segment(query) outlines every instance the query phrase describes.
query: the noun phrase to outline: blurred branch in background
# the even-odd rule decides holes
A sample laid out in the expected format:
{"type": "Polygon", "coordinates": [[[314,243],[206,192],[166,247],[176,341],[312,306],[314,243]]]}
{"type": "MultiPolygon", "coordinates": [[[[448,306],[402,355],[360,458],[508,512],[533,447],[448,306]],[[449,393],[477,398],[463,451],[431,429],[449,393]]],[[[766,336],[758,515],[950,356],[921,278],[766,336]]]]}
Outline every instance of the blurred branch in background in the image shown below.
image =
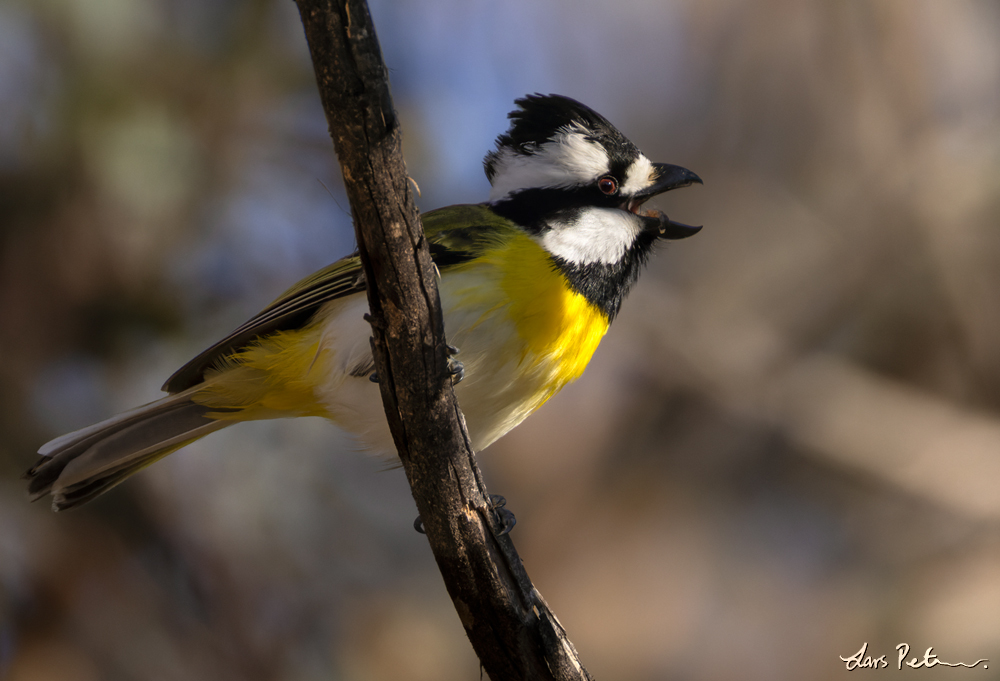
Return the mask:
{"type": "MultiPolygon", "coordinates": [[[[658,253],[583,378],[479,457],[488,481],[517,509],[519,550],[598,679],[836,679],[864,640],[881,655],[902,641],[950,659],[1000,658],[1000,526],[997,521],[997,420],[1000,413],[1000,10],[979,0],[800,3],[791,0],[583,3],[560,0],[484,4],[442,1],[371,3],[392,75],[410,173],[423,190],[422,209],[486,198],[481,162],[515,97],[534,91],[565,93],[599,109],[648,154],[697,170],[707,186],[660,201],[671,217],[707,225],[698,238],[658,253]]],[[[350,224],[293,5],[265,0],[248,3],[119,0],[63,5],[15,0],[0,6],[0,311],[5,333],[0,338],[0,673],[13,679],[234,678],[469,679],[479,671],[422,540],[409,526],[415,513],[402,474],[352,453],[330,455],[331,428],[304,420],[234,427],[162,462],[87,510],[61,517],[25,503],[17,477],[45,439],[155,397],[163,377],[295,281],[352,250],[350,224]]]]}

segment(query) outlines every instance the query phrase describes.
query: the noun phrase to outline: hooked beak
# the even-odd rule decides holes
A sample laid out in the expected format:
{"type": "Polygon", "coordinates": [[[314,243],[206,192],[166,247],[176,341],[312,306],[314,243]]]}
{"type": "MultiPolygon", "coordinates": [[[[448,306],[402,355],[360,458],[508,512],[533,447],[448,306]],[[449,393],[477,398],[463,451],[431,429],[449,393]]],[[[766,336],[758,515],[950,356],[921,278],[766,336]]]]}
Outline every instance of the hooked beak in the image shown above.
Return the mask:
{"type": "Polygon", "coordinates": [[[650,211],[640,212],[641,205],[649,199],[667,191],[688,186],[695,183],[703,184],[701,178],[693,172],[682,167],[670,164],[656,163],[652,165],[658,176],[654,184],[638,192],[630,198],[626,209],[640,216],[646,224],[646,230],[657,231],[660,238],[675,240],[692,236],[702,229],[702,226],[693,226],[671,220],[661,211],[650,211]]]}

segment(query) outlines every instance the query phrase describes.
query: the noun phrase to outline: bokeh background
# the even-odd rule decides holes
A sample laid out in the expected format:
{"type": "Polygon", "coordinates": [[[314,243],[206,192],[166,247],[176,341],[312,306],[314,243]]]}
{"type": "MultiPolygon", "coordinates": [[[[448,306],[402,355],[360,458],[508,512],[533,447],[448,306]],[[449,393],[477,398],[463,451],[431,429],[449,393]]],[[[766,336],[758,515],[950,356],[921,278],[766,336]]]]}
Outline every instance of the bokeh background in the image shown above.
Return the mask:
{"type": "MultiPolygon", "coordinates": [[[[520,521],[512,534],[533,579],[566,627],[592,674],[603,680],[834,679],[848,674],[840,656],[886,654],[893,675],[900,642],[955,663],[990,658],[989,668],[904,670],[922,678],[1000,679],[1000,4],[979,1],[595,0],[371,0],[405,133],[405,154],[425,208],[486,198],[481,162],[518,96],[534,91],[570,94],[604,113],[651,157],[698,171],[706,183],[657,201],[675,219],[706,225],[698,237],[661,248],[584,377],[479,458],[492,490],[503,493],[520,521]]],[[[158,386],[176,367],[250,316],[292,282],[354,249],[351,224],[295,5],[289,0],[3,0],[0,4],[0,637],[0,678],[16,681],[177,680],[475,680],[481,674],[423,538],[411,529],[415,511],[402,471],[362,455],[336,427],[315,419],[248,424],[222,432],[170,457],[81,510],[57,515],[27,500],[19,477],[43,441],[159,396],[158,386]]]]}

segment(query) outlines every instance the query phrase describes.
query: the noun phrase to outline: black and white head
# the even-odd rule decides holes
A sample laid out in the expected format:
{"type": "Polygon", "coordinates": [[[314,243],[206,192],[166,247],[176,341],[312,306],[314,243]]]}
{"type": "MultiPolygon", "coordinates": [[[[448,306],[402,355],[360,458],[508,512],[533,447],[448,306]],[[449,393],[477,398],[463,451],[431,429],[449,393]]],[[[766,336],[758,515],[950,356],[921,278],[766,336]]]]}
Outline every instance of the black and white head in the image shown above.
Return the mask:
{"type": "Polygon", "coordinates": [[[519,108],[509,114],[511,128],[497,139],[497,148],[484,158],[485,172],[492,186],[489,203],[496,212],[522,226],[547,250],[573,286],[613,319],[653,245],[658,239],[678,239],[694,234],[700,229],[669,220],[661,211],[643,211],[642,203],[661,193],[702,181],[696,174],[678,166],[652,162],[604,117],[581,103],[564,96],[534,94],[515,101],[519,108]]]}

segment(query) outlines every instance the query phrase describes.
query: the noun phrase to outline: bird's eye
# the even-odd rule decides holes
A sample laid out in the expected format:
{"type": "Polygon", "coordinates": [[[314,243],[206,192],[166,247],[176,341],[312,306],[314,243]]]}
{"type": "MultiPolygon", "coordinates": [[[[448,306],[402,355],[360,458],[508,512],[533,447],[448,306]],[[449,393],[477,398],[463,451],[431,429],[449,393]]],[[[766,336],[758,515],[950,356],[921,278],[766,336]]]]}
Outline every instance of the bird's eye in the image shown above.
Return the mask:
{"type": "Polygon", "coordinates": [[[605,195],[611,195],[617,192],[618,188],[618,183],[612,176],[606,176],[598,179],[598,187],[605,195]]]}

